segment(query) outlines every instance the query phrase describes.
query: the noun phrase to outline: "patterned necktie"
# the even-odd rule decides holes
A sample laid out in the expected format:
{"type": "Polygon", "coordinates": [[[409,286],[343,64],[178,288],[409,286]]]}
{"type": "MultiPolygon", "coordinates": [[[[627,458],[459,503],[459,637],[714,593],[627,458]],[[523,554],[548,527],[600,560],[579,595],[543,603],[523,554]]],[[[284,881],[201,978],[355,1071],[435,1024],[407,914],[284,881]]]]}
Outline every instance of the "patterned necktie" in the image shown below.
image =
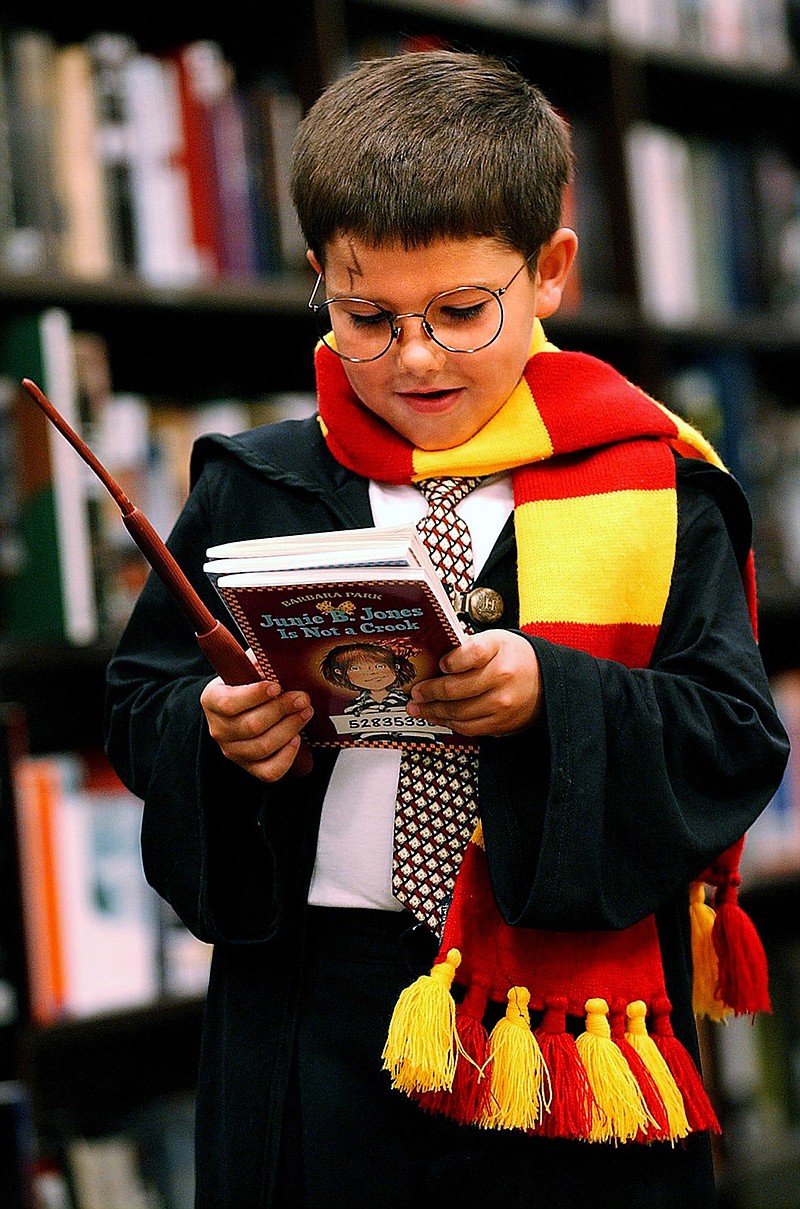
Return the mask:
{"type": "MultiPolygon", "coordinates": [[[[456,874],[477,820],[477,747],[459,746],[439,751],[435,749],[405,749],[402,756],[395,810],[392,890],[396,898],[437,935],[441,934],[456,874]]],[[[417,485],[428,501],[428,511],[417,526],[440,577],[451,592],[464,593],[471,589],[474,571],[471,539],[467,525],[455,511],[455,505],[480,483],[480,477],[429,479],[417,485]]]]}

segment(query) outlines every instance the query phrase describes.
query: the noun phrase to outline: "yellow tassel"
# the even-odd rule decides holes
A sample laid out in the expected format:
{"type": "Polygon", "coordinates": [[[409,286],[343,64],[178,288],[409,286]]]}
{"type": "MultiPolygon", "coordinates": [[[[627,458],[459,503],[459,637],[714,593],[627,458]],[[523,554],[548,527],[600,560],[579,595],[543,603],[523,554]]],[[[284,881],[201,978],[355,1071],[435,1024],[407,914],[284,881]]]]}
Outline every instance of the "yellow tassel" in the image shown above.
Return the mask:
{"type": "Polygon", "coordinates": [[[715,919],[715,911],[706,901],[704,883],[695,881],[690,888],[690,915],[693,970],[693,1010],[698,1017],[707,1017],[715,1021],[722,1021],[732,1011],[717,997],[716,990],[718,982],[718,961],[712,940],[712,931],[715,919]]]}
{"type": "Polygon", "coordinates": [[[626,1038],[642,1060],[653,1079],[664,1103],[667,1113],[669,1137],[672,1141],[686,1137],[691,1132],[682,1095],[665,1060],[653,1039],[647,1034],[646,1021],[646,1004],[642,1001],[635,1001],[627,1006],[627,1024],[626,1038]]]}
{"type": "Polygon", "coordinates": [[[648,1112],[642,1093],[624,1056],[612,1039],[608,1019],[609,1004],[602,998],[592,998],[586,1002],[586,1030],[576,1038],[576,1044],[599,1108],[594,1117],[589,1137],[589,1141],[629,1141],[655,1123],[648,1112]]]}
{"type": "Polygon", "coordinates": [[[489,1055],[483,1069],[490,1067],[490,1095],[488,1107],[480,1122],[486,1128],[531,1130],[550,1109],[552,1095],[550,1076],[537,1039],[531,1029],[528,1008],[530,996],[525,987],[512,987],[509,991],[505,1016],[495,1024],[489,1039],[489,1055]]]}
{"type": "Polygon", "coordinates": [[[479,819],[471,838],[471,842],[482,849],[485,849],[485,845],[481,819],[479,819]]]}
{"type": "Polygon", "coordinates": [[[450,949],[445,960],[434,965],[429,975],[422,975],[401,993],[394,1010],[382,1056],[384,1069],[391,1072],[393,1087],[406,1091],[414,1089],[424,1091],[451,1090],[459,1048],[455,1020],[455,1003],[451,994],[452,981],[462,957],[458,949],[450,949]]]}

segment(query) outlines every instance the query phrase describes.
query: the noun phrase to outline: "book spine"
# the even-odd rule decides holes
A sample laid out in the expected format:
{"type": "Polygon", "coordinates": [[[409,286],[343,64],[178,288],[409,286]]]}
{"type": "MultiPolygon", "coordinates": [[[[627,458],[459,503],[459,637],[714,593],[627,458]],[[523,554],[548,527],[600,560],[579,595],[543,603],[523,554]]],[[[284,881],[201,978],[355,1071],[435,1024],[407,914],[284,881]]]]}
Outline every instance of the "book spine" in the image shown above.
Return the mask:
{"type": "MultiPolygon", "coordinates": [[[[255,82],[248,90],[248,119],[251,125],[250,142],[257,165],[257,181],[266,239],[270,243],[276,269],[304,268],[306,248],[290,196],[289,173],[291,146],[302,112],[300,100],[281,81],[265,78],[255,82]]],[[[270,249],[265,248],[263,255],[268,256],[270,249]]]]}
{"type": "Polygon", "coordinates": [[[127,35],[104,32],[88,37],[85,44],[90,55],[95,106],[97,117],[97,145],[102,168],[111,236],[113,266],[116,272],[135,271],[138,257],[135,229],[132,175],[133,134],[127,102],[124,71],[125,63],[138,50],[135,41],[127,35]]]}
{"type": "Polygon", "coordinates": [[[177,71],[181,122],[183,134],[183,153],[188,183],[193,241],[202,275],[217,276],[223,265],[222,217],[219,211],[219,191],[217,179],[217,167],[213,151],[212,109],[224,86],[228,67],[221,48],[216,42],[207,39],[190,42],[178,48],[172,55],[177,71]]]}
{"type": "Polygon", "coordinates": [[[248,277],[257,275],[259,268],[257,229],[255,225],[254,193],[255,185],[248,151],[243,98],[232,79],[214,108],[212,115],[212,134],[218,186],[218,208],[222,221],[222,271],[233,276],[248,277]]]}
{"type": "Polygon", "coordinates": [[[182,159],[182,133],[177,76],[173,62],[137,52],[127,59],[123,69],[125,105],[130,118],[132,141],[131,176],[133,213],[136,235],[136,267],[145,279],[157,284],[185,284],[198,279],[199,265],[193,249],[189,188],[182,159]]]}
{"type": "Polygon", "coordinates": [[[685,140],[673,131],[643,123],[636,123],[627,131],[625,147],[640,285],[640,302],[645,313],[656,319],[667,322],[683,322],[697,315],[699,305],[693,242],[688,150],[685,140]]]}
{"type": "Polygon", "coordinates": [[[30,1013],[36,1023],[44,1025],[53,1023],[60,1017],[65,998],[65,976],[55,863],[54,817],[58,775],[53,763],[20,756],[14,769],[14,786],[20,866],[20,877],[25,927],[30,1013]]]}
{"type": "Polygon", "coordinates": [[[9,120],[8,87],[6,57],[6,32],[0,28],[0,267],[5,271],[13,270],[15,262],[14,240],[15,236],[14,180],[12,146],[9,120]]]}
{"type": "Polygon", "coordinates": [[[8,123],[12,168],[12,185],[14,212],[14,230],[6,248],[6,265],[15,272],[34,272],[61,265],[61,217],[52,178],[55,115],[54,98],[55,41],[47,32],[31,29],[12,29],[5,35],[5,71],[8,89],[8,123]]]}
{"type": "Polygon", "coordinates": [[[69,317],[61,308],[50,308],[42,312],[10,318],[0,328],[0,369],[16,386],[14,397],[14,420],[19,486],[17,512],[19,553],[18,566],[3,585],[7,628],[17,637],[68,641],[84,645],[98,637],[98,620],[91,554],[91,541],[85,470],[76,454],[18,385],[24,376],[36,380],[67,421],[77,428],[75,370],[69,317]]]}
{"type": "Polygon", "coordinates": [[[98,135],[90,56],[86,47],[77,43],[59,48],[55,60],[55,151],[53,171],[64,215],[63,263],[65,271],[94,280],[106,276],[112,271],[111,234],[108,219],[108,202],[98,148],[98,135]]]}

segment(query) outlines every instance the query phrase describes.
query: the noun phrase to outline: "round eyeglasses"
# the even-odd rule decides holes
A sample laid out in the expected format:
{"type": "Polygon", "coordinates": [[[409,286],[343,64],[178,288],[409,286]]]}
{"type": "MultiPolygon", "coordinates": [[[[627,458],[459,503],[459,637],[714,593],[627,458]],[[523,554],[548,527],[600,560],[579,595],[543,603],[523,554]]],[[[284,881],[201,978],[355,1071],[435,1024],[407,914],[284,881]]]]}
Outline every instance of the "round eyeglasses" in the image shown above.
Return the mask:
{"type": "Polygon", "coordinates": [[[400,320],[419,316],[425,335],[449,352],[474,353],[492,344],[500,335],[504,320],[502,297],[528,264],[532,253],[516,271],[508,283],[495,291],[483,286],[463,286],[437,294],[422,311],[394,314],[372,301],[355,297],[332,298],[315,304],[314,297],[323,279],[322,272],[318,276],[307,306],[314,312],[320,338],[338,357],[351,362],[370,362],[384,355],[401,333],[400,320]]]}

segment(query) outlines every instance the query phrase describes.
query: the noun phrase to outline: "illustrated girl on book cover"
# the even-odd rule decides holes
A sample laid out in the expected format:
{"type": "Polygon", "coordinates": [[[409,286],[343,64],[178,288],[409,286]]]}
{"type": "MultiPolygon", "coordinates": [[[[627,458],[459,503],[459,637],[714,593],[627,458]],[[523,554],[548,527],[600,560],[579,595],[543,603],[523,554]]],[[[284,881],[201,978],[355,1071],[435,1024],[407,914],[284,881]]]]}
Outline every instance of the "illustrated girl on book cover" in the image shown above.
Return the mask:
{"type": "Polygon", "coordinates": [[[411,695],[402,689],[416,680],[417,673],[407,653],[393,649],[387,645],[364,643],[348,643],[331,648],[320,666],[321,673],[331,685],[358,693],[356,698],[344,706],[344,713],[359,714],[368,711],[387,711],[404,710],[411,695]]]}

